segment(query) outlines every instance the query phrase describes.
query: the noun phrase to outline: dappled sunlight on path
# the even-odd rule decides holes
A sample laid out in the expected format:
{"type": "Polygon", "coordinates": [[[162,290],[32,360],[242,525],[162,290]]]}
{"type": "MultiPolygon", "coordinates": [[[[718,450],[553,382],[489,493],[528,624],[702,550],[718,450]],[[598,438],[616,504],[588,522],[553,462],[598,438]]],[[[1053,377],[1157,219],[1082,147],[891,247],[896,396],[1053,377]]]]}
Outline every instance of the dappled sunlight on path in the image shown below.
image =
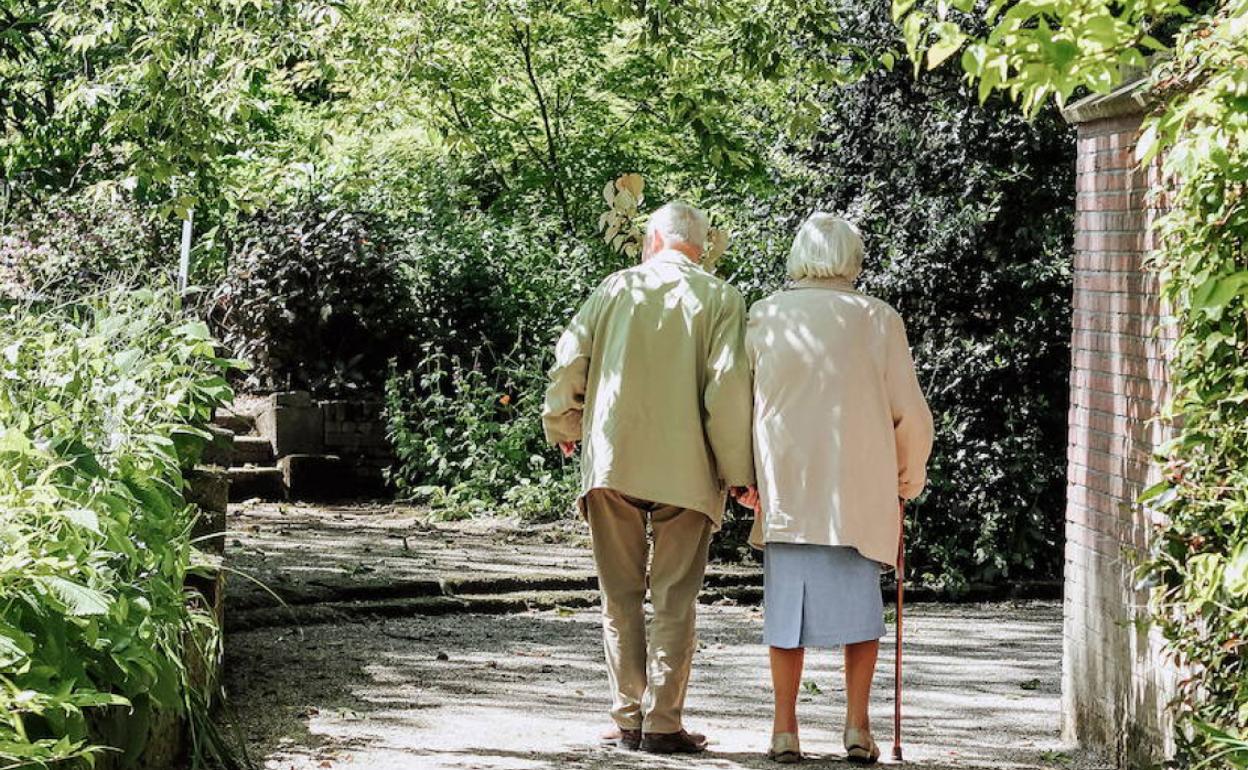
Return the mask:
{"type": "MultiPolygon", "coordinates": [[[[229,639],[227,670],[232,698],[255,756],[266,767],[287,770],[313,768],[541,770],[547,768],[774,768],[763,756],[770,726],[770,697],[765,648],[760,644],[762,614],[755,608],[713,606],[702,608],[700,644],[687,712],[688,727],[705,731],[712,740],[710,753],[696,758],[666,758],[599,748],[596,737],[607,725],[607,702],[597,611],[547,612],[500,616],[457,615],[311,627],[301,634],[287,628],[237,633],[229,639]]],[[[960,606],[916,605],[908,621],[906,764],[917,768],[1008,768],[1059,767],[1069,762],[1057,739],[1061,615],[1057,603],[960,606]]],[[[801,708],[804,748],[818,759],[806,766],[849,766],[840,759],[840,653],[811,653],[801,708]]],[[[886,748],[891,739],[891,642],[882,649],[873,717],[879,742],[886,748]]]]}

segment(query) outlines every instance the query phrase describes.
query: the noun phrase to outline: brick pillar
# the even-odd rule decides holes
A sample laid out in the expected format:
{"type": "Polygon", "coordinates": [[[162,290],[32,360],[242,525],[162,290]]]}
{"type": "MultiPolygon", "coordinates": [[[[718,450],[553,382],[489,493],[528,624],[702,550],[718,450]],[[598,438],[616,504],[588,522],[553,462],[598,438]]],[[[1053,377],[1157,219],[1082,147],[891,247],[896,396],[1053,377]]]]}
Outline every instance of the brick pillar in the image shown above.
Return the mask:
{"type": "Polygon", "coordinates": [[[1073,274],[1072,358],[1066,519],[1063,681],[1063,737],[1088,748],[1102,750],[1121,767],[1141,767],[1172,753],[1171,724],[1164,709],[1173,685],[1173,672],[1163,663],[1159,636],[1138,622],[1147,617],[1145,590],[1137,590],[1133,554],[1146,551],[1150,534],[1149,516],[1134,501],[1159,475],[1151,459],[1165,432],[1155,418],[1166,397],[1165,349],[1172,336],[1163,325],[1156,277],[1144,268],[1154,216],[1147,193],[1153,175],[1136,169],[1133,152],[1142,112],[1131,86],[1107,97],[1092,97],[1067,109],[1066,118],[1078,126],[1077,214],[1073,274]]]}

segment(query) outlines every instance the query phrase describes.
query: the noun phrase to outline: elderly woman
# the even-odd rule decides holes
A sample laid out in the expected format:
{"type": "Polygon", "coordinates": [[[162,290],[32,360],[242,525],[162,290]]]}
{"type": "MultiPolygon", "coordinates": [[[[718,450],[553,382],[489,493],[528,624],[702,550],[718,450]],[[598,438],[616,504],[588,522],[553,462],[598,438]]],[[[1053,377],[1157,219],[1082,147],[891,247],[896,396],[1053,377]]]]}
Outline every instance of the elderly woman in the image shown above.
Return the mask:
{"type": "Polygon", "coordinates": [[[787,266],[793,285],[752,306],[745,343],[755,373],[753,429],[757,480],[756,523],[750,540],[765,553],[765,642],[769,645],[775,702],[771,758],[785,763],[800,760],[796,706],[806,647],[844,646],[847,705],[844,742],[850,762],[873,763],[880,753],[870,731],[868,705],[880,638],[885,632],[880,581],[881,568],[896,567],[901,525],[901,504],[922,492],[932,440],[932,418],[918,383],[901,318],[890,306],[853,288],[862,264],[863,242],[850,223],[829,214],[815,213],[803,224],[793,243],[787,266]]]}

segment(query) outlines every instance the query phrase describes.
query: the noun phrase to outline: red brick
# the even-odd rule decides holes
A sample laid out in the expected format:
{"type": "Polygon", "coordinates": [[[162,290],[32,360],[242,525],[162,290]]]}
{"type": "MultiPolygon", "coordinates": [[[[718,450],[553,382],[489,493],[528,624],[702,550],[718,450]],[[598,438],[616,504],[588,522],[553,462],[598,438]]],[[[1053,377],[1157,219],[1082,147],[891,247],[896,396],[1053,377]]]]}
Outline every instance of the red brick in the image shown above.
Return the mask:
{"type": "Polygon", "coordinates": [[[1150,418],[1115,414],[1088,409],[1079,405],[1072,405],[1069,411],[1070,429],[1072,433],[1081,430],[1089,430],[1123,436],[1130,440],[1145,443],[1159,440],[1163,434],[1163,426],[1150,418]]]}
{"type": "Polygon", "coordinates": [[[1163,327],[1163,319],[1151,314],[1120,312],[1097,312],[1077,307],[1072,314],[1072,328],[1097,332],[1124,334],[1133,336],[1146,337],[1159,333],[1163,327]]]}
{"type": "Polygon", "coordinates": [[[1133,170],[1139,167],[1133,152],[1126,149],[1111,149],[1109,150],[1082,152],[1077,156],[1076,167],[1077,173],[1093,173],[1105,171],[1126,170],[1133,170]]]}
{"type": "Polygon", "coordinates": [[[1125,170],[1121,170],[1079,174],[1076,177],[1076,193],[1122,192],[1143,191],[1147,187],[1143,172],[1136,170],[1125,170]]]}
{"type": "Polygon", "coordinates": [[[1147,195],[1144,190],[1099,192],[1088,190],[1076,194],[1076,211],[1146,211],[1147,195]]]}
{"type": "Polygon", "coordinates": [[[1109,232],[1128,232],[1137,235],[1148,225],[1147,212],[1142,210],[1125,212],[1096,209],[1097,210],[1079,212],[1076,217],[1075,224],[1077,231],[1084,232],[1090,231],[1109,232]]]}
{"type": "Polygon", "coordinates": [[[1075,309],[1098,313],[1129,313],[1156,317],[1161,315],[1162,308],[1159,298],[1155,296],[1106,291],[1091,291],[1085,286],[1082,290],[1074,292],[1073,303],[1075,309]]]}
{"type": "Polygon", "coordinates": [[[1078,125],[1079,151],[1083,153],[1085,146],[1084,142],[1108,134],[1128,134],[1134,137],[1139,131],[1142,121],[1142,115],[1128,115],[1098,120],[1078,125]]]}
{"type": "MultiPolygon", "coordinates": [[[[1144,251],[1145,236],[1143,230],[1125,231],[1081,230],[1076,232],[1074,240],[1074,247],[1077,252],[1115,252],[1144,251]]],[[[1081,265],[1081,260],[1078,254],[1075,259],[1076,268],[1081,265]]]]}

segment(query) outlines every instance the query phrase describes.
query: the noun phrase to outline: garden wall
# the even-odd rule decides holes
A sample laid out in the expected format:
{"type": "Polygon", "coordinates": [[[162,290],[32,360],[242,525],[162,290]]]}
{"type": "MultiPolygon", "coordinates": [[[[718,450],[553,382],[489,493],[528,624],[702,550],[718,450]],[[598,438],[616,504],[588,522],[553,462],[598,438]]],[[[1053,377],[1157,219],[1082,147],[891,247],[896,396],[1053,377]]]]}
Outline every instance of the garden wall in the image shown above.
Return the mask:
{"type": "Polygon", "coordinates": [[[265,407],[255,418],[259,434],[269,440],[288,494],[295,499],[339,498],[377,494],[385,488],[384,471],[393,461],[393,454],[387,436],[382,402],[374,400],[316,400],[304,390],[271,394],[265,407]]]}
{"type": "Polygon", "coordinates": [[[1063,682],[1063,734],[1066,739],[1107,752],[1120,767],[1143,767],[1172,753],[1171,726],[1164,707],[1173,688],[1174,672],[1162,661],[1160,636],[1145,625],[1147,592],[1136,588],[1133,554],[1146,550],[1151,533],[1149,514],[1134,502],[1159,477],[1151,455],[1166,435],[1156,416],[1167,396],[1166,351],[1174,335],[1164,326],[1156,276],[1143,267],[1151,246],[1149,228],[1157,213],[1147,193],[1157,181],[1155,168],[1145,173],[1135,166],[1134,147],[1144,108],[1133,84],[1109,95],[1088,98],[1068,108],[1064,114],[1078,129],[1076,223],[1075,246],[1066,523],[1063,682]]]}

